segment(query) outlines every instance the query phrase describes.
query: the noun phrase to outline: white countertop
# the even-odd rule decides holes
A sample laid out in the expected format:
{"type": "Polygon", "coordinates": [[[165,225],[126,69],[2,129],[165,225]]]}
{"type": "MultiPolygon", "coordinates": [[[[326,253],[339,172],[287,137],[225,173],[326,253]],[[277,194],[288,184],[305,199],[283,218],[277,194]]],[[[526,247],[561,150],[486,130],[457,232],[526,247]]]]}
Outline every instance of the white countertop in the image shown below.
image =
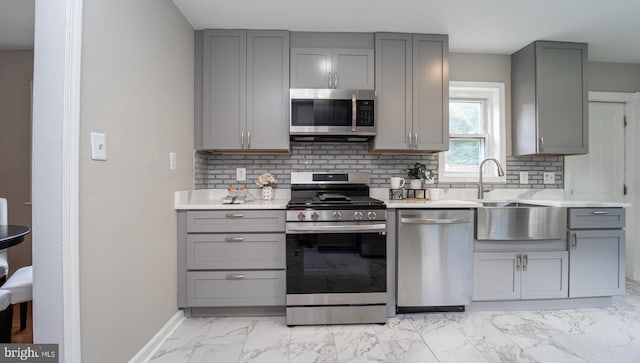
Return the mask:
{"type": "MultiPolygon", "coordinates": [[[[290,197],[290,189],[274,189],[275,199],[270,201],[260,200],[258,188],[249,190],[254,199],[242,204],[223,204],[223,198],[229,194],[225,189],[202,189],[198,190],[180,191],[175,193],[175,210],[214,210],[243,209],[285,209],[290,197]]],[[[445,208],[475,208],[482,207],[482,202],[469,196],[473,193],[466,190],[459,190],[451,189],[446,191],[444,199],[434,201],[430,200],[419,201],[411,200],[388,200],[388,189],[372,189],[372,197],[383,200],[389,209],[397,209],[420,208],[426,209],[445,208]]],[[[504,192],[500,193],[493,193],[491,198],[484,199],[484,201],[507,202],[519,202],[544,206],[583,208],[626,208],[631,207],[631,203],[590,201],[580,201],[564,200],[558,197],[563,194],[556,192],[552,195],[548,195],[550,199],[537,199],[517,197],[504,192]]]]}
{"type": "Polygon", "coordinates": [[[283,190],[274,190],[275,199],[270,201],[262,200],[258,197],[259,190],[249,190],[253,197],[253,200],[240,204],[223,204],[223,200],[229,193],[223,189],[199,189],[201,190],[181,191],[175,192],[175,210],[222,210],[245,209],[285,209],[290,197],[289,191],[283,190]]]}

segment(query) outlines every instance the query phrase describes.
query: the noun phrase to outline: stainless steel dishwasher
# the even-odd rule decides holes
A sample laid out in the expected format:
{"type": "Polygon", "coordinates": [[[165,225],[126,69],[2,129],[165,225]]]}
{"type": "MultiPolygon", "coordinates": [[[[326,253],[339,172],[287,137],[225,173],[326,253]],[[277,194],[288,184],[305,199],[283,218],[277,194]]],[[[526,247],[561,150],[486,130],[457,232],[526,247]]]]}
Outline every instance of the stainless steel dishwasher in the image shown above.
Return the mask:
{"type": "Polygon", "coordinates": [[[397,216],[397,306],[396,311],[400,313],[430,311],[465,311],[465,305],[471,304],[472,290],[473,258],[473,231],[474,211],[467,209],[452,209],[450,210],[399,210],[397,216]]]}

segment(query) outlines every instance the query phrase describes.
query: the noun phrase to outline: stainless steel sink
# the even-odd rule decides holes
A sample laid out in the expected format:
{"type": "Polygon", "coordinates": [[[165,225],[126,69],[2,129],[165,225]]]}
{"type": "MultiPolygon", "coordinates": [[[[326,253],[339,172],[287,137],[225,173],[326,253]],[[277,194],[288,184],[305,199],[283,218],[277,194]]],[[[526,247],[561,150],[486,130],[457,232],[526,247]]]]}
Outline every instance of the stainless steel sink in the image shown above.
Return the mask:
{"type": "Polygon", "coordinates": [[[532,240],[565,239],[567,224],[566,208],[558,207],[540,206],[526,203],[512,202],[490,202],[483,202],[483,207],[477,209],[476,228],[476,240],[532,240]]]}

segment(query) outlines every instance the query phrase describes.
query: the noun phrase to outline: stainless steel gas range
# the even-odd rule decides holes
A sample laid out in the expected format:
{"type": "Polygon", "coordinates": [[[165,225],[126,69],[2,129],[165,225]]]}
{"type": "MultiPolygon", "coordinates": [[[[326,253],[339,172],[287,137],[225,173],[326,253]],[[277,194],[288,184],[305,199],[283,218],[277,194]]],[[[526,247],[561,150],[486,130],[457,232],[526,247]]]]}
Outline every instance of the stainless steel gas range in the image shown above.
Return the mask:
{"type": "Polygon", "coordinates": [[[286,259],[287,263],[286,278],[287,282],[286,309],[287,325],[371,323],[385,323],[387,319],[386,264],[386,205],[381,201],[369,197],[369,175],[365,173],[291,173],[291,199],[287,207],[286,230],[286,259]]]}

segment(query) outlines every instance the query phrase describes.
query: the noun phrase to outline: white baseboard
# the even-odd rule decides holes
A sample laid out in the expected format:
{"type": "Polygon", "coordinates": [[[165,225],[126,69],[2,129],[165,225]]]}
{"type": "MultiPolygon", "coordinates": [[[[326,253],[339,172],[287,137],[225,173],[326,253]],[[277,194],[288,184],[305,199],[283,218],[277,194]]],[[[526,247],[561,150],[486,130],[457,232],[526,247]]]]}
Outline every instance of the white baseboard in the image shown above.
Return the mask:
{"type": "Polygon", "coordinates": [[[163,343],[175,330],[185,318],[182,310],[178,310],[168,321],[145,345],[138,353],[129,360],[129,363],[145,363],[149,361],[163,343]]]}

